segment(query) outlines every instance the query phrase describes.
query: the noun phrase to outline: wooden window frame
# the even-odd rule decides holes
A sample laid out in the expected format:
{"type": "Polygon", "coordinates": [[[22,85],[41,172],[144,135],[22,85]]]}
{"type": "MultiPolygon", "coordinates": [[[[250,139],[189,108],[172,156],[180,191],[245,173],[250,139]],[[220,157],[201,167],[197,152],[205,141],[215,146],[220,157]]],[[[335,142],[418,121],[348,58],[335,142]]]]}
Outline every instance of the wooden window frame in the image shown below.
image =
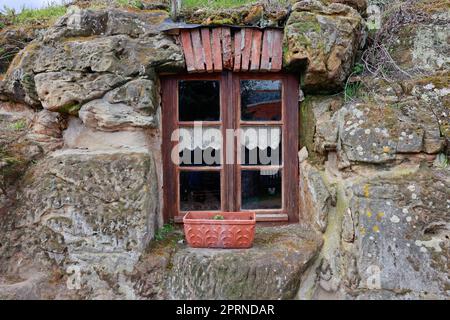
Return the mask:
{"type": "MultiPolygon", "coordinates": [[[[221,211],[239,211],[241,204],[241,189],[240,176],[242,170],[252,170],[276,168],[282,167],[282,209],[262,209],[252,210],[242,209],[242,211],[256,211],[258,221],[298,222],[299,212],[298,145],[298,80],[294,75],[282,73],[234,73],[230,71],[220,73],[200,74],[182,74],[166,76],[161,76],[162,98],[162,141],[163,163],[163,216],[165,221],[174,220],[181,223],[184,213],[179,210],[179,171],[220,171],[221,177],[221,211]],[[180,122],[178,118],[178,84],[179,80],[215,80],[220,82],[220,121],[202,121],[203,126],[221,127],[224,138],[226,129],[238,129],[241,125],[262,126],[273,125],[282,127],[282,162],[280,166],[272,166],[256,165],[226,164],[224,160],[220,166],[188,167],[175,165],[171,159],[171,152],[178,142],[171,140],[172,132],[180,126],[192,126],[194,122],[180,122]],[[282,80],[282,117],[280,121],[241,121],[240,102],[240,80],[282,80]]],[[[238,138],[234,138],[234,161],[240,151],[238,138]]],[[[222,160],[227,159],[226,148],[222,148],[222,160]]]]}

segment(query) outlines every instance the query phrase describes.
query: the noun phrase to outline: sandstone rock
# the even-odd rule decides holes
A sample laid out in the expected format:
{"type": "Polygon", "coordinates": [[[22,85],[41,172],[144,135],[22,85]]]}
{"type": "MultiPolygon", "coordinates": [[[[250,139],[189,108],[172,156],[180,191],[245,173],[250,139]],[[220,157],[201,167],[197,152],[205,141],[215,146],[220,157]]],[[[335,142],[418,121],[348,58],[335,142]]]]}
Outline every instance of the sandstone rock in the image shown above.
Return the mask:
{"type": "Polygon", "coordinates": [[[44,151],[47,152],[55,150],[60,148],[64,145],[62,133],[65,128],[67,124],[66,120],[63,115],[53,112],[46,110],[42,110],[34,116],[31,126],[31,131],[26,135],[29,139],[36,142],[43,147],[44,151]]]}
{"type": "Polygon", "coordinates": [[[35,76],[36,90],[39,98],[44,108],[51,111],[66,112],[76,114],[83,103],[102,97],[107,92],[125,82],[127,79],[119,75],[105,73],[99,74],[88,74],[80,72],[75,72],[65,71],[63,72],[54,72],[42,73],[35,76]]]}
{"type": "Polygon", "coordinates": [[[353,242],[355,237],[355,227],[352,212],[349,208],[344,214],[344,218],[342,224],[342,240],[346,242],[353,242]]]}
{"type": "Polygon", "coordinates": [[[116,73],[122,76],[127,76],[140,74],[145,74],[151,70],[145,70],[151,68],[161,69],[165,66],[176,68],[184,67],[181,49],[170,36],[158,34],[157,35],[135,39],[125,35],[118,35],[106,37],[82,38],[69,38],[64,41],[60,41],[52,45],[46,45],[42,44],[37,48],[40,54],[34,60],[33,65],[33,71],[38,73],[42,72],[57,71],[64,69],[75,71],[104,72],[116,73]]]}
{"type": "Polygon", "coordinates": [[[16,259],[31,260],[46,265],[57,265],[65,273],[69,267],[77,268],[81,279],[80,286],[86,290],[85,295],[94,290],[94,296],[104,294],[103,290],[114,291],[107,279],[120,278],[121,273],[127,270],[131,272],[140,255],[154,234],[158,207],[155,166],[151,155],[143,152],[85,152],[78,150],[67,150],[52,154],[29,172],[24,182],[20,202],[14,211],[2,217],[0,241],[0,270],[5,272],[17,263],[16,259]]]}
{"type": "Polygon", "coordinates": [[[28,166],[31,162],[39,159],[42,155],[43,151],[39,144],[27,138],[30,124],[34,115],[32,110],[23,105],[11,103],[4,103],[0,102],[0,215],[7,210],[7,208],[13,204],[16,198],[16,186],[28,166]]]}
{"type": "Polygon", "coordinates": [[[300,1],[294,5],[285,27],[284,49],[284,60],[286,68],[298,71],[305,70],[302,89],[306,91],[327,91],[342,88],[347,77],[350,73],[355,56],[362,37],[362,18],[355,10],[345,5],[334,3],[327,6],[318,1],[300,1]]]}
{"type": "Polygon", "coordinates": [[[71,149],[87,149],[92,151],[99,150],[112,150],[116,149],[141,150],[147,150],[152,147],[149,144],[149,133],[144,130],[132,130],[112,132],[99,131],[85,126],[79,118],[75,117],[69,117],[67,130],[64,131],[63,135],[65,147],[71,149]]]}
{"type": "Polygon", "coordinates": [[[105,100],[112,104],[123,103],[134,108],[136,110],[149,114],[154,114],[159,106],[159,95],[156,84],[153,80],[143,79],[138,79],[128,82],[124,85],[110,92],[105,96],[105,100]]]}
{"type": "Polygon", "coordinates": [[[190,10],[183,10],[181,13],[181,17],[185,22],[193,24],[214,25],[243,25],[265,27],[278,27],[282,25],[288,14],[287,6],[283,3],[272,2],[263,4],[259,3],[249,5],[235,8],[202,8],[194,11],[190,10]]]}
{"type": "Polygon", "coordinates": [[[311,260],[316,254],[321,245],[322,240],[310,231],[302,229],[299,225],[290,225],[282,227],[262,228],[257,229],[254,247],[246,250],[229,250],[195,249],[188,248],[178,251],[173,258],[171,275],[169,279],[168,288],[171,298],[180,299],[286,299],[293,298],[299,287],[301,276],[311,260]]]}
{"type": "Polygon", "coordinates": [[[135,38],[143,35],[153,34],[157,32],[159,27],[168,17],[168,12],[164,10],[159,10],[135,12],[114,9],[102,10],[80,9],[79,7],[73,6],[68,9],[67,15],[60,19],[45,35],[44,40],[47,41],[57,40],[61,38],[99,36],[104,35],[108,36],[120,34],[124,34],[135,38]]]}
{"type": "Polygon", "coordinates": [[[343,99],[339,96],[327,97],[329,96],[307,96],[305,100],[301,103],[301,114],[300,137],[301,144],[307,147],[310,153],[314,153],[320,156],[324,156],[329,151],[335,150],[337,148],[338,136],[338,124],[336,111],[342,107],[343,103],[343,99]]]}
{"type": "Polygon", "coordinates": [[[448,70],[450,63],[450,59],[446,53],[450,50],[450,46],[447,40],[448,36],[448,29],[446,25],[450,17],[449,13],[445,11],[432,14],[425,13],[419,7],[415,9],[415,13],[410,13],[411,16],[417,16],[424,15],[420,22],[412,28],[410,23],[403,23],[393,30],[394,36],[398,41],[387,44],[389,52],[392,52],[392,57],[397,64],[403,69],[407,71],[420,70],[424,72],[434,72],[440,70],[448,70]]]}
{"type": "Polygon", "coordinates": [[[367,7],[367,0],[331,0],[331,2],[336,3],[341,3],[349,6],[353,8],[363,15],[365,14],[367,7]]]}
{"type": "Polygon", "coordinates": [[[140,38],[132,38],[127,35],[116,35],[104,37],[93,37],[63,38],[56,41],[35,41],[19,53],[6,74],[2,84],[1,93],[17,101],[22,101],[34,106],[39,106],[41,96],[37,96],[34,79],[36,74],[54,72],[68,72],[72,76],[74,71],[83,74],[90,74],[91,79],[98,77],[105,77],[105,73],[124,78],[132,76],[153,74],[154,70],[161,71],[179,70],[185,67],[181,47],[177,45],[172,37],[158,33],[140,38]]]}
{"type": "Polygon", "coordinates": [[[36,36],[33,30],[27,30],[23,28],[8,28],[3,30],[0,29],[0,47],[2,48],[0,51],[0,74],[5,73],[10,63],[13,59],[15,55],[29,43],[36,36]]]}
{"type": "Polygon", "coordinates": [[[358,259],[358,268],[361,278],[360,289],[369,290],[366,297],[376,294],[375,290],[387,290],[400,296],[408,293],[415,298],[448,298],[448,285],[449,233],[450,219],[449,215],[450,183],[448,170],[430,170],[423,168],[416,173],[399,178],[384,178],[367,180],[353,186],[355,197],[351,202],[352,212],[358,212],[358,227],[356,231],[356,255],[358,259]]]}
{"type": "Polygon", "coordinates": [[[322,232],[326,231],[328,220],[328,216],[335,198],[327,187],[319,171],[308,163],[305,161],[300,163],[300,221],[306,223],[322,232]]]}
{"type": "Polygon", "coordinates": [[[39,300],[41,296],[39,288],[42,284],[44,278],[45,280],[45,274],[41,273],[36,273],[31,277],[27,279],[13,279],[16,281],[6,281],[6,279],[0,279],[0,299],[5,300],[39,300]]]}
{"type": "Polygon", "coordinates": [[[138,128],[153,128],[157,127],[157,121],[156,116],[143,114],[135,110],[134,108],[122,103],[116,104],[111,104],[103,100],[94,100],[84,105],[79,112],[79,117],[87,127],[94,128],[98,130],[107,131],[132,130],[138,128]]]}
{"type": "Polygon", "coordinates": [[[341,158],[347,159],[351,162],[374,163],[386,163],[391,162],[399,158],[399,154],[404,153],[410,154],[423,152],[436,153],[443,149],[445,142],[440,135],[439,124],[430,112],[422,107],[420,102],[406,98],[405,100],[395,104],[386,104],[376,105],[369,103],[352,103],[340,111],[339,130],[340,147],[338,151],[341,158]]]}

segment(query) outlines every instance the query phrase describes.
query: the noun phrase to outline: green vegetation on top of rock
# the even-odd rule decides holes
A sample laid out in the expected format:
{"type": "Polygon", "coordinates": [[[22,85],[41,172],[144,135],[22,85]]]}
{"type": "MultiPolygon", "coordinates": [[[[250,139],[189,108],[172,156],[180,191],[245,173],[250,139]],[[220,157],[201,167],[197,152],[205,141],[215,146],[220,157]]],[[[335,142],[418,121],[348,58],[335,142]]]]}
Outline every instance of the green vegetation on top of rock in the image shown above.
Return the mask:
{"type": "Polygon", "coordinates": [[[217,0],[213,1],[209,0],[183,0],[182,3],[182,7],[191,8],[225,8],[236,7],[257,2],[257,0],[217,0]]]}
{"type": "Polygon", "coordinates": [[[53,23],[56,19],[62,16],[66,13],[66,6],[62,5],[52,5],[39,9],[32,9],[24,7],[19,13],[12,9],[6,6],[5,6],[0,10],[4,12],[5,20],[10,24],[16,25],[33,24],[49,24],[53,23]]]}
{"type": "Polygon", "coordinates": [[[168,224],[164,224],[162,228],[158,229],[158,230],[155,234],[155,240],[160,241],[164,240],[166,237],[174,231],[174,225],[171,223],[166,223],[168,224]]]}

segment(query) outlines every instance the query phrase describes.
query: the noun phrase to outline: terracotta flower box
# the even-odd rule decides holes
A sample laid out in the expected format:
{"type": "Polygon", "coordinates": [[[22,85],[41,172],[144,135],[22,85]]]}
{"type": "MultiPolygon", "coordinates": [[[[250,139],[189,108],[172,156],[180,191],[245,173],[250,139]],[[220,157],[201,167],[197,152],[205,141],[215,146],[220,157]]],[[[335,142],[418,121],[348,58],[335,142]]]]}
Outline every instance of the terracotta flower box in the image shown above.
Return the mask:
{"type": "Polygon", "coordinates": [[[255,233],[256,215],[254,212],[189,212],[183,217],[185,235],[188,243],[191,247],[198,248],[248,248],[252,247],[255,233]],[[213,217],[219,217],[224,219],[218,220],[213,217]]]}

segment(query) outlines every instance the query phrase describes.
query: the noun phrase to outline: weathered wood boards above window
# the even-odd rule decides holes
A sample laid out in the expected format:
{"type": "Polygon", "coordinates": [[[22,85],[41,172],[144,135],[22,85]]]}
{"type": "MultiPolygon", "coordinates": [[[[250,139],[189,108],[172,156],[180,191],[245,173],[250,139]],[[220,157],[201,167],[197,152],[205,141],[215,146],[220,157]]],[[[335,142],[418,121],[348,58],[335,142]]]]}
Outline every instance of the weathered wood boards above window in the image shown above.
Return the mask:
{"type": "Polygon", "coordinates": [[[182,29],[180,33],[180,37],[185,57],[188,72],[220,72],[224,70],[230,70],[236,72],[258,71],[261,72],[280,72],[282,65],[282,30],[274,29],[243,28],[241,29],[226,27],[202,27],[191,29],[182,29]]]}

